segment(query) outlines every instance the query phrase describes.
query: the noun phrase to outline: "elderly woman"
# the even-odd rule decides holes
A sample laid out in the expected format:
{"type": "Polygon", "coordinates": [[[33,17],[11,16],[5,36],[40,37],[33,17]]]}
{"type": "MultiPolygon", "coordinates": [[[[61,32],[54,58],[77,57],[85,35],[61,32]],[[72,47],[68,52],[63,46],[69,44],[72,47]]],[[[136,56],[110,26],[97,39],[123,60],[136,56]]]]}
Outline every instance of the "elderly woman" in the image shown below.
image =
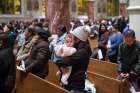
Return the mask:
{"type": "Polygon", "coordinates": [[[48,66],[48,62],[50,54],[48,40],[49,34],[45,31],[42,29],[37,29],[39,30],[37,34],[38,39],[37,40],[35,44],[33,45],[29,56],[25,61],[25,70],[26,72],[30,72],[42,78],[45,78],[47,76],[48,72],[48,67],[45,66],[48,66]]]}

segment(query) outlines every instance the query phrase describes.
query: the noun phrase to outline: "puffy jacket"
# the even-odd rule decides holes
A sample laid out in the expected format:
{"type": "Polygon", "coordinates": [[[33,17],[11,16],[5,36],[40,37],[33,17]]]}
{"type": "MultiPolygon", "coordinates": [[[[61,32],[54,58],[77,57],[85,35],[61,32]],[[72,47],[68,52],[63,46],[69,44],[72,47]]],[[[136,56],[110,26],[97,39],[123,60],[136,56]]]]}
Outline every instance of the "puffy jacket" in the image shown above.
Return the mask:
{"type": "Polygon", "coordinates": [[[31,50],[30,55],[25,61],[26,66],[25,64],[25,66],[26,72],[30,72],[42,78],[46,78],[44,77],[47,76],[48,72],[48,62],[50,54],[49,47],[48,43],[45,41],[41,41],[39,42],[33,46],[31,50]]]}
{"type": "Polygon", "coordinates": [[[60,61],[56,62],[56,63],[59,67],[63,67],[72,66],[72,71],[68,80],[68,85],[64,87],[68,90],[83,90],[85,86],[85,73],[87,69],[89,63],[89,59],[91,54],[91,48],[90,50],[89,44],[85,43],[87,42],[82,42],[82,40],[79,44],[75,45],[75,47],[77,50],[77,52],[70,56],[64,58],[60,61]]]}
{"type": "Polygon", "coordinates": [[[11,93],[11,92],[15,86],[16,72],[15,57],[13,53],[13,52],[12,48],[3,48],[5,49],[1,49],[0,52],[0,93],[11,93]]]}

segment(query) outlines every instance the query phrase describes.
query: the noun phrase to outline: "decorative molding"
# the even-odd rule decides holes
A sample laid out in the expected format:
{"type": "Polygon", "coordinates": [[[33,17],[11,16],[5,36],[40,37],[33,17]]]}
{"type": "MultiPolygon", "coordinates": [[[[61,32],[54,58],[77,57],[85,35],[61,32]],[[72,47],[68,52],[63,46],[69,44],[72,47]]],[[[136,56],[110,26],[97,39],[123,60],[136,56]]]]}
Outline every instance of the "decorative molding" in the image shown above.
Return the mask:
{"type": "Polygon", "coordinates": [[[122,4],[127,4],[128,0],[119,0],[119,3],[122,4]]]}
{"type": "Polygon", "coordinates": [[[85,0],[88,1],[93,2],[97,0],[85,0]]]}
{"type": "Polygon", "coordinates": [[[140,11],[140,6],[130,6],[126,9],[129,11],[137,11],[135,10],[139,11],[138,10],[140,11]]]}

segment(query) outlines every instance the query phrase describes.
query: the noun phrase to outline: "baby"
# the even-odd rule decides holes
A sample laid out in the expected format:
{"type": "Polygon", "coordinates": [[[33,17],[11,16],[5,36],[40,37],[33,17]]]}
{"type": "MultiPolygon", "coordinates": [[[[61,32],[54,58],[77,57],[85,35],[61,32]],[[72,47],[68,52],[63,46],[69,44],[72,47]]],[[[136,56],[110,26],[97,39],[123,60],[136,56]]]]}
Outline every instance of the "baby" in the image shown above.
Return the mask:
{"type": "MultiPolygon", "coordinates": [[[[65,41],[63,45],[59,45],[54,48],[56,55],[63,57],[71,56],[73,54],[77,51],[73,46],[73,41],[72,36],[73,35],[69,34],[65,37],[65,41]]],[[[68,79],[71,73],[72,67],[70,66],[71,67],[61,68],[63,67],[60,68],[61,72],[59,71],[58,70],[57,75],[60,75],[62,73],[61,81],[63,85],[67,85],[68,83],[67,79],[68,79]]]]}

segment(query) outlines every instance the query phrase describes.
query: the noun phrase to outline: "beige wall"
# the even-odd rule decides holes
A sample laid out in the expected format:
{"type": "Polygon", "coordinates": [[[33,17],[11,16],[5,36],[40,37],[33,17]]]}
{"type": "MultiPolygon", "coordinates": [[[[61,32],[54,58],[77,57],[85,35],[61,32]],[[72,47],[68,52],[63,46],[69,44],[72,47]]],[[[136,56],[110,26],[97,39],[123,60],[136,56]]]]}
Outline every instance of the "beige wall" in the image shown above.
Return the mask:
{"type": "Polygon", "coordinates": [[[129,15],[130,21],[130,28],[135,30],[136,35],[136,39],[139,40],[140,40],[140,28],[139,24],[140,14],[140,0],[130,0],[129,4],[130,2],[129,6],[130,5],[128,8],[129,15]]]}

